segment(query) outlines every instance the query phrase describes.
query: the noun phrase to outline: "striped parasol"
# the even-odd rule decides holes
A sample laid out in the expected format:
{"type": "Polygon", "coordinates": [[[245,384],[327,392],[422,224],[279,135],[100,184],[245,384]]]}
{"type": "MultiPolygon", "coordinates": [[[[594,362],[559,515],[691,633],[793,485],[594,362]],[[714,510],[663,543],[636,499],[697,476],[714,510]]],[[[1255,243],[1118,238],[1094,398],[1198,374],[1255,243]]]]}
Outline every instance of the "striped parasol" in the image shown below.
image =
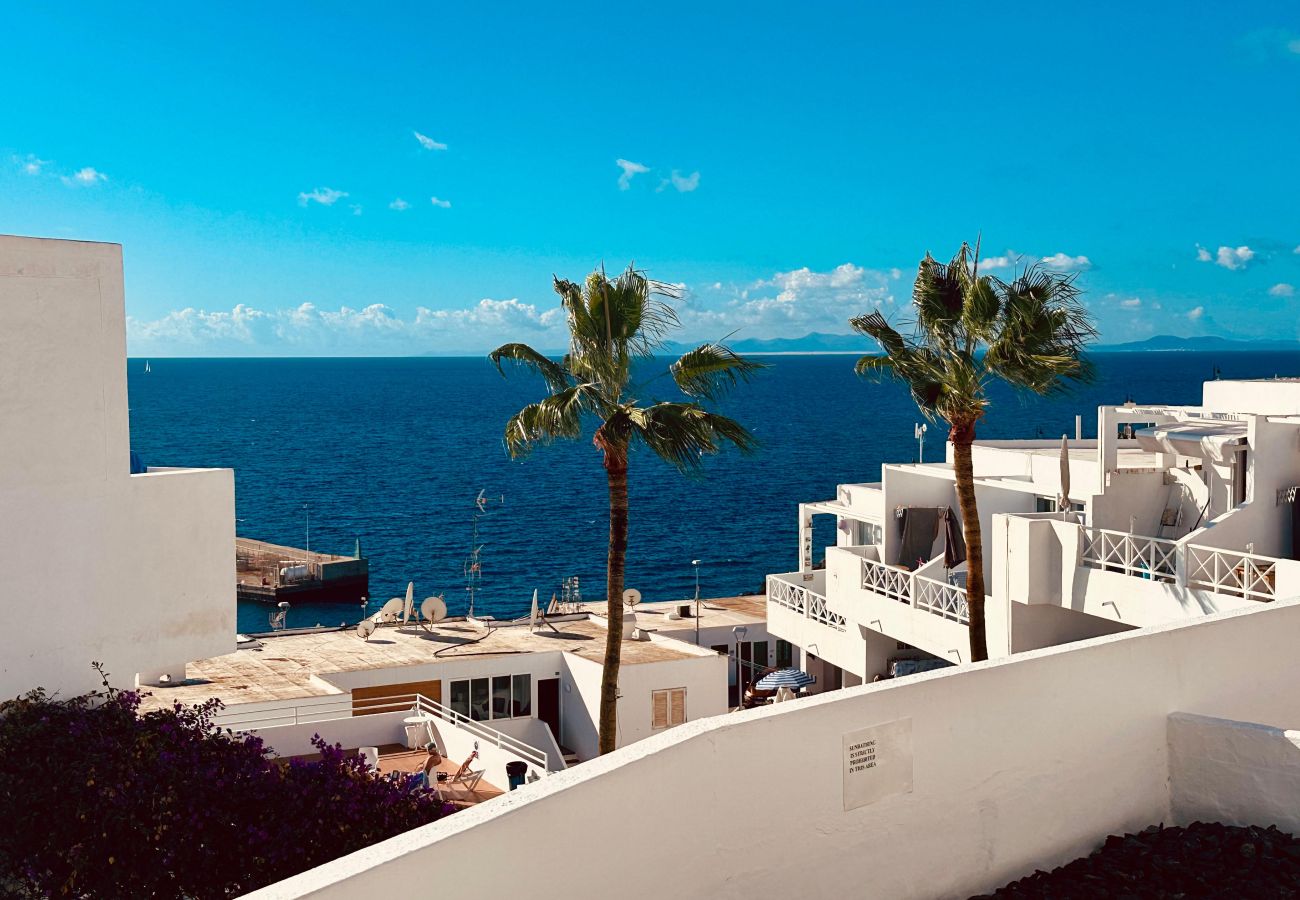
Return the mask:
{"type": "Polygon", "coordinates": [[[784,668],[770,673],[764,676],[757,682],[756,687],[761,690],[773,690],[785,687],[797,690],[816,683],[816,678],[796,668],[784,668]]]}

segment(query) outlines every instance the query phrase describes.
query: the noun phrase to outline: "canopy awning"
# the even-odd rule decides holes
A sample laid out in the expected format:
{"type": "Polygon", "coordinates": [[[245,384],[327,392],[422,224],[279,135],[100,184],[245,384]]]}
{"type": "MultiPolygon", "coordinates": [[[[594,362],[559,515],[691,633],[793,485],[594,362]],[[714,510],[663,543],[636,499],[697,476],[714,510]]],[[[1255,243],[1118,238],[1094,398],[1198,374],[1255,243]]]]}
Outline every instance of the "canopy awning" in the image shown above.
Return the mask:
{"type": "Polygon", "coordinates": [[[1143,428],[1136,431],[1134,435],[1143,449],[1153,452],[1178,454],[1184,456],[1224,462],[1234,453],[1247,448],[1247,423],[1238,421],[1187,421],[1143,428]]]}

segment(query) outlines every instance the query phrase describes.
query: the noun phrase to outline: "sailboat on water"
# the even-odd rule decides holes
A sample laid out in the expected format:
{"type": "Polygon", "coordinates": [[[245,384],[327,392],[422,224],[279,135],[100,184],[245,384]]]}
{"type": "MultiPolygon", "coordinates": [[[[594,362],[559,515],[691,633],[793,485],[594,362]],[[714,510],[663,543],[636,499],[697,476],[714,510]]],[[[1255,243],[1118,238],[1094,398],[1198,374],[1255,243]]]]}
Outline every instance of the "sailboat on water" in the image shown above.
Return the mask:
{"type": "Polygon", "coordinates": [[[144,369],[144,373],[147,374],[151,373],[151,368],[150,361],[146,359],[146,363],[144,369]]]}

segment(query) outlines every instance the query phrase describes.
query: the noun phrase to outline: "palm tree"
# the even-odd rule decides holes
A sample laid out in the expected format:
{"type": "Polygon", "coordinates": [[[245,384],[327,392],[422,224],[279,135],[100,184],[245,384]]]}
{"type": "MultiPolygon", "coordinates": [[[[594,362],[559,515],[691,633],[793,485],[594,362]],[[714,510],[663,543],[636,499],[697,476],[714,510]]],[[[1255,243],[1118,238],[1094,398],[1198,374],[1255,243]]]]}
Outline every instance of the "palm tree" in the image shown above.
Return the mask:
{"type": "Polygon", "coordinates": [[[985,389],[994,378],[1041,396],[1067,391],[1070,382],[1090,381],[1094,370],[1082,351],[1097,333],[1083,304],[1073,277],[1032,265],[1008,283],[979,273],[978,241],[974,251],[965,243],[949,264],[940,264],[928,252],[919,265],[912,301],[916,318],[910,335],[901,334],[877,311],[850,320],[851,327],[878,342],[884,353],[862,357],[854,367],[861,376],[893,377],[907,385],[924,416],[948,422],[953,450],[956,487],[967,550],[968,573],[967,588],[971,658],[976,661],[987,659],[984,605],[985,597],[982,540],[973,479],[972,448],[977,424],[990,405],[985,389]]]}
{"type": "Polygon", "coordinates": [[[676,384],[692,401],[641,403],[632,382],[634,363],[651,358],[664,344],[664,335],[679,322],[668,301],[677,297],[674,288],[648,279],[644,272],[631,267],[611,281],[601,269],[588,276],[584,285],[556,278],[553,285],[566,315],[570,350],[558,363],[523,343],[508,343],[494,350],[489,357],[501,372],[507,360],[539,373],[549,391],[546,397],[523,408],[505,423],[505,445],[512,457],[524,456],[533,446],[561,438],[579,439],[587,422],[594,425],[593,444],[601,451],[607,482],[610,512],[606,585],[608,625],[600,702],[599,753],[615,749],[618,678],[620,665],[625,561],[628,539],[628,451],[639,442],[683,473],[697,470],[705,453],[715,453],[727,442],[747,454],[756,448],[755,438],[737,421],[705,410],[697,400],[716,399],[763,367],[716,343],[706,343],[683,355],[667,369],[676,384]]]}

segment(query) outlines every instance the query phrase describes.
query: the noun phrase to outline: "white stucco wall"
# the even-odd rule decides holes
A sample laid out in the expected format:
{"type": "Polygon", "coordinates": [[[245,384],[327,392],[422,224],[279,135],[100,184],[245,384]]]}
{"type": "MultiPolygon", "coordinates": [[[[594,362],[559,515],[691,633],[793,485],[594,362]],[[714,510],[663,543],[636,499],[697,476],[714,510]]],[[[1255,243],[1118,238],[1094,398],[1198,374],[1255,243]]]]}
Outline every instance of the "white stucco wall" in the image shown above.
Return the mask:
{"type": "MultiPolygon", "coordinates": [[[[130,476],[122,254],[117,245],[0,236],[0,435],[0,571],[4,572],[3,611],[9,626],[0,633],[0,696],[12,696],[38,686],[69,695],[99,686],[90,661],[102,661],[118,687],[165,672],[183,678],[185,662],[233,651],[235,639],[233,474],[228,470],[174,470],[130,476]]],[[[174,464],[189,460],[149,460],[174,464]]]]}
{"type": "Polygon", "coordinates": [[[860,896],[867,885],[873,896],[896,898],[966,897],[1092,852],[1106,835],[1171,820],[1166,717],[1175,711],[1269,723],[1300,722],[1300,694],[1289,689],[1297,674],[1293,636],[1300,627],[1300,604],[1281,603],[900,680],[853,688],[768,708],[695,722],[545,780],[534,788],[405,834],[263,890],[253,897],[343,897],[400,893],[434,870],[464,898],[526,896],[540,900],[606,896],[611,884],[627,900],[673,896],[860,896]],[[912,722],[911,789],[846,812],[843,738],[861,728],[907,719],[912,722]],[[561,822],[583,828],[583,864],[572,878],[540,878],[531,867],[482,865],[505,847],[530,847],[561,822]],[[773,753],[796,766],[789,790],[773,796],[773,753]],[[646,869],[628,861],[630,833],[639,859],[668,862],[646,869]]]}
{"type": "Polygon", "coordinates": [[[1185,825],[1195,821],[1209,821],[1241,826],[1274,824],[1291,834],[1300,834],[1300,809],[1295,802],[1300,793],[1300,731],[1267,725],[1180,713],[1169,717],[1168,739],[1172,813],[1175,824],[1185,825]]]}

